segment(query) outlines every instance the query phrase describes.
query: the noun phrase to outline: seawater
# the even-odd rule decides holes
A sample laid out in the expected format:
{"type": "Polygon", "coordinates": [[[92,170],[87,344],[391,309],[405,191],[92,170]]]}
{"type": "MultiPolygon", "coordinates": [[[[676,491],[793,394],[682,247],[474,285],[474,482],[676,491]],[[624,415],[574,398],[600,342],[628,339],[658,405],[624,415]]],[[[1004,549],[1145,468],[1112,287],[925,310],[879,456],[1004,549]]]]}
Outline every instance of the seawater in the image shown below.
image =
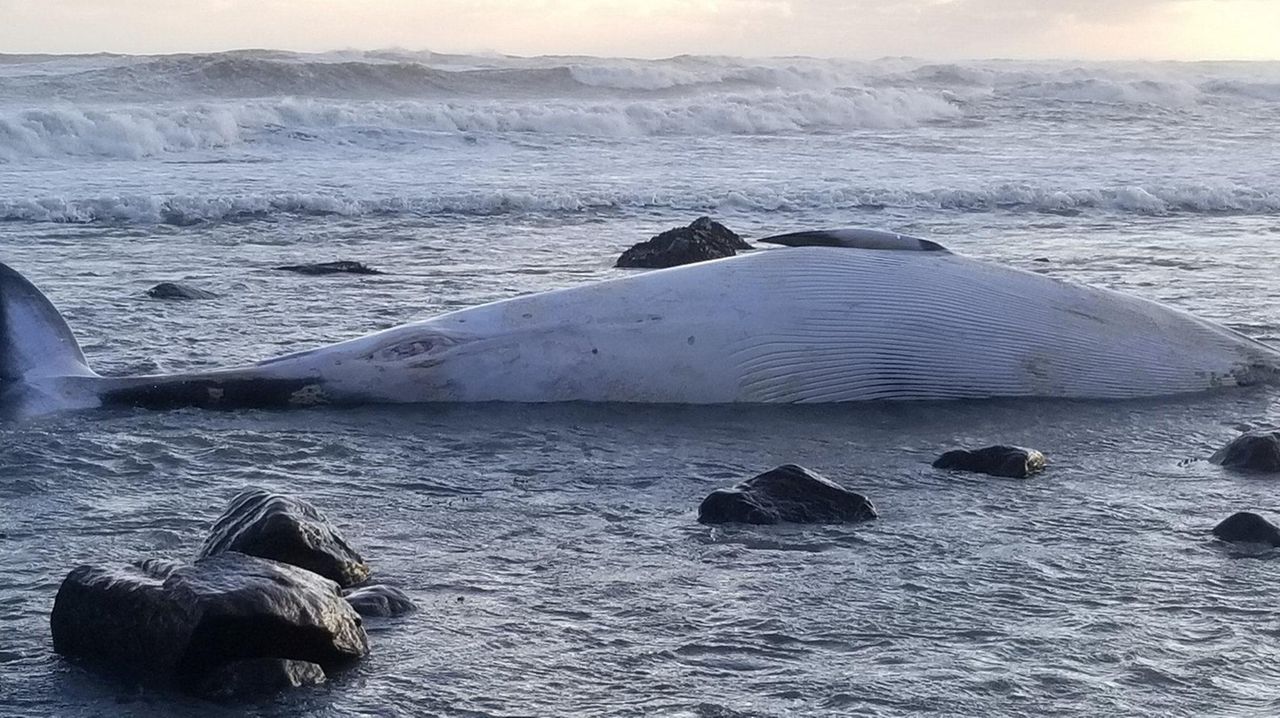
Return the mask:
{"type": "MultiPolygon", "coordinates": [[[[100,678],[53,655],[47,617],[61,577],[80,562],[190,556],[226,500],[247,484],[308,498],[337,522],[385,580],[406,588],[424,608],[407,619],[371,624],[372,656],[322,688],[292,692],[250,707],[260,715],[678,716],[895,715],[1272,715],[1280,711],[1273,554],[1217,545],[1207,531],[1233,510],[1272,510],[1275,488],[1265,479],[1229,474],[1201,460],[1241,429],[1280,422],[1279,393],[1268,389],[1139,402],[994,402],[814,407],[473,406],[270,412],[116,411],[54,416],[0,427],[0,715],[243,714],[100,678]],[[856,527],[700,527],[693,516],[704,494],[784,462],[802,463],[872,497],[882,518],[856,527]],[[946,447],[1021,442],[1047,452],[1050,471],[1029,483],[938,473],[927,463],[946,447]]],[[[962,253],[1161,300],[1274,343],[1280,341],[1280,63],[871,62],[686,56],[652,61],[581,57],[512,58],[389,51],[320,54],[251,51],[185,56],[0,56],[0,259],[35,280],[65,313],[94,367],[106,374],[200,369],[263,358],[476,303],[613,276],[617,252],[660,231],[709,213],[750,238],[804,228],[865,225],[924,235],[962,253]],[[338,259],[367,261],[386,276],[307,278],[270,271],[277,264],[338,259]],[[141,294],[157,281],[186,281],[223,295],[210,302],[162,303],[141,294]]]]}

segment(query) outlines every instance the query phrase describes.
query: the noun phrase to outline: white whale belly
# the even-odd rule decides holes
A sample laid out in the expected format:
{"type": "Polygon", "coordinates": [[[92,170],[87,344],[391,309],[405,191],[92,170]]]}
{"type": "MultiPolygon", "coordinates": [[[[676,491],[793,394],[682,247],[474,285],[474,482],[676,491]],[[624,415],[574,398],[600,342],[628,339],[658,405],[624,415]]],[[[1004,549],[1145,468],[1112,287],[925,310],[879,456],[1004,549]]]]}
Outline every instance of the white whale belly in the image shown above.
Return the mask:
{"type": "Polygon", "coordinates": [[[447,401],[601,401],[699,403],[758,402],[839,402],[887,399],[937,399],[1015,396],[1122,398],[1191,392],[1246,382],[1254,365],[1275,371],[1276,352],[1232,331],[1153,302],[943,253],[872,251],[811,247],[774,250],[496,303],[443,316],[422,325],[471,337],[440,361],[422,391],[447,401]]]}

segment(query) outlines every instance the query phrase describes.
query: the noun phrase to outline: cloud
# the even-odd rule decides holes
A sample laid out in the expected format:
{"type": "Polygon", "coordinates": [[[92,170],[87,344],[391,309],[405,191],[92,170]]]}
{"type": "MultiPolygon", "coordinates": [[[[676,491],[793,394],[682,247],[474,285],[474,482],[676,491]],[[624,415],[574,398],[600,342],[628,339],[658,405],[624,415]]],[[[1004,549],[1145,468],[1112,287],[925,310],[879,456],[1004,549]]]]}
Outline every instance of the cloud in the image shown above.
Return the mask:
{"type": "Polygon", "coordinates": [[[1279,57],[1280,47],[1271,35],[1280,24],[1280,2],[1269,0],[279,0],[56,0],[0,0],[0,47],[9,52],[74,51],[167,52],[259,47],[306,50],[401,47],[457,51],[492,50],[521,54],[582,54],[656,56],[679,54],[810,55],[860,57],[907,55],[932,58],[1035,57],[1116,58],[1279,57]]]}

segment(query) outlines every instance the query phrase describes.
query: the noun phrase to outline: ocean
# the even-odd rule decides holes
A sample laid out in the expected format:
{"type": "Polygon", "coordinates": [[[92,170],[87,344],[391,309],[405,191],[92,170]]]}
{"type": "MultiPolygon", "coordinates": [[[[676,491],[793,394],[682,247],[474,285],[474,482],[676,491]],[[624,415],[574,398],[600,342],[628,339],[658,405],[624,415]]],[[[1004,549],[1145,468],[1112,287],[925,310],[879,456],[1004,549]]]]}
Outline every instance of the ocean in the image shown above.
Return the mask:
{"type": "MultiPolygon", "coordinates": [[[[1132,402],[1001,401],[800,407],[453,406],[224,412],[117,410],[57,415],[0,426],[0,716],[300,715],[579,716],[1276,715],[1280,709],[1280,647],[1272,592],[1278,555],[1216,544],[1207,531],[1231,512],[1275,507],[1271,481],[1228,473],[1202,459],[1243,429],[1280,423],[1280,390],[1261,389],[1132,402]],[[370,622],[372,655],[325,685],[227,708],[103,678],[53,654],[47,617],[60,580],[81,562],[190,557],[229,498],[250,484],[309,499],[336,522],[385,581],[404,587],[423,609],[407,618],[370,622]],[[694,517],[704,495],[782,463],[801,463],[871,497],[882,516],[859,526],[701,527],[694,517]],[[1027,482],[946,474],[928,465],[945,448],[1017,443],[1045,451],[1049,471],[1027,482]]],[[[0,55],[0,259],[35,281],[64,313],[96,370],[110,374],[202,369],[261,359],[495,299],[620,275],[612,261],[629,245],[708,214],[750,239],[798,229],[864,226],[922,235],[964,254],[1158,299],[1280,346],[1280,63],[852,60],[683,56],[661,60],[350,51],[314,54],[251,50],[203,55],[0,55]],[[388,274],[315,278],[271,271],[275,265],[339,259],[361,260],[388,274]],[[222,295],[208,302],[159,302],[143,294],[159,281],[187,282],[222,295]]]]}

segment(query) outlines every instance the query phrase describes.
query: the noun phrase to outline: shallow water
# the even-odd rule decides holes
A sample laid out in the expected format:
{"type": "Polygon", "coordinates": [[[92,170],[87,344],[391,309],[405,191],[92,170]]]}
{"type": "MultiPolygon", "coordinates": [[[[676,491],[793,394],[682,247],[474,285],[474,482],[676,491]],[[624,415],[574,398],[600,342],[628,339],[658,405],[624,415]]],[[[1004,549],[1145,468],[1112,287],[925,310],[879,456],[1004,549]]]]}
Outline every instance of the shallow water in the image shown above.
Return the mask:
{"type": "Polygon", "coordinates": [[[6,520],[4,547],[5,712],[142,715],[173,710],[174,697],[126,689],[69,666],[50,653],[46,612],[66,568],[104,557],[191,556],[220,507],[239,486],[256,485],[307,497],[326,509],[386,579],[408,588],[424,609],[404,619],[373,624],[371,658],[320,691],[298,691],[262,706],[265,713],[499,715],[1072,714],[1267,714],[1279,708],[1270,583],[1275,556],[1242,553],[1211,542],[1207,529],[1235,509],[1270,506],[1271,483],[1181,459],[1203,456],[1236,430],[1231,420],[1278,421],[1273,396],[1228,395],[1190,401],[1123,403],[989,403],[820,408],[475,407],[270,413],[132,412],[61,417],[3,431],[6,520]],[[874,498],[882,518],[860,527],[707,528],[694,522],[694,508],[706,491],[786,460],[813,466],[874,498]],[[927,466],[940,447],[997,439],[1039,446],[1053,461],[1045,477],[1027,482],[950,475],[927,466]]]}
{"type": "MultiPolygon", "coordinates": [[[[249,707],[257,715],[600,715],[717,716],[844,715],[1269,715],[1280,712],[1272,553],[1220,546],[1207,531],[1234,510],[1271,511],[1274,488],[1266,478],[1234,475],[1201,460],[1243,428],[1280,423],[1280,391],[1261,389],[1143,402],[991,402],[824,407],[440,406],[285,412],[101,411],[0,425],[0,715],[141,715],[245,713],[104,680],[52,654],[47,617],[60,579],[82,561],[191,556],[224,503],[242,486],[259,485],[312,500],[345,531],[383,579],[406,588],[424,609],[408,618],[371,624],[372,656],[320,689],[296,691],[249,707]],[[801,463],[872,497],[882,518],[856,527],[706,528],[693,521],[705,493],[785,462],[801,463]],[[946,447],[995,442],[1030,444],[1050,456],[1048,473],[1025,482],[935,472],[927,463],[946,447]]],[[[107,374],[223,366],[352,336],[454,307],[617,275],[610,263],[625,246],[708,211],[749,236],[812,226],[877,225],[927,235],[961,252],[1160,299],[1270,341],[1280,340],[1280,232],[1279,69],[1271,64],[1121,65],[854,63],[686,58],[660,62],[436,57],[393,58],[437,73],[380,75],[384,57],[90,58],[0,63],[0,258],[37,282],[65,313],[95,368],[107,374]],[[270,271],[278,263],[358,258],[392,273],[383,276],[306,278],[270,271]],[[162,303],[141,296],[150,284],[185,280],[223,295],[212,302],[162,303]],[[448,77],[467,68],[543,74],[448,77]],[[270,62],[300,66],[312,89],[270,62]]]]}

